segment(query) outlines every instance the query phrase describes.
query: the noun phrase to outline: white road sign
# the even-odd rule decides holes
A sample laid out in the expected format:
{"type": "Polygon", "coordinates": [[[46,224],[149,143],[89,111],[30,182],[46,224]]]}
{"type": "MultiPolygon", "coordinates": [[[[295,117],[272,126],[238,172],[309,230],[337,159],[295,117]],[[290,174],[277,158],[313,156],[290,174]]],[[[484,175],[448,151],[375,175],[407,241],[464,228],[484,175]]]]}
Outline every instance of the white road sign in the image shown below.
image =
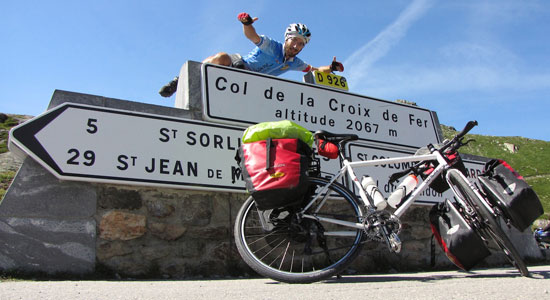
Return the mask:
{"type": "Polygon", "coordinates": [[[362,140],[412,148],[416,148],[439,142],[437,124],[431,111],[414,106],[362,96],[321,86],[297,82],[267,75],[214,65],[203,64],[203,115],[207,121],[238,125],[247,125],[268,121],[291,120],[312,131],[321,129],[338,133],[357,133],[362,140]]]}
{"type": "Polygon", "coordinates": [[[10,143],[21,149],[40,163],[60,179],[141,185],[149,185],[198,189],[233,191],[244,191],[244,182],[235,177],[236,164],[234,157],[239,145],[243,130],[241,128],[162,116],[79,104],[66,103],[35,118],[13,129],[10,133],[10,143]]]}

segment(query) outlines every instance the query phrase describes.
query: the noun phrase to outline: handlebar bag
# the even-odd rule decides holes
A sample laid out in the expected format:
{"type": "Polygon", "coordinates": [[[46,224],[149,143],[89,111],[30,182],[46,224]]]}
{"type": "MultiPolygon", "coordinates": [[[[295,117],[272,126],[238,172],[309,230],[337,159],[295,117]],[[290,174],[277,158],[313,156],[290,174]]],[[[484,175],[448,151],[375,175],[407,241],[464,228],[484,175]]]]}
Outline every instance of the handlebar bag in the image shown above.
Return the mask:
{"type": "Polygon", "coordinates": [[[430,225],[434,237],[448,258],[458,267],[467,271],[485,258],[490,255],[490,253],[485,243],[478,234],[460,214],[456,207],[447,199],[444,202],[434,205],[429,213],[430,225]]]}
{"type": "Polygon", "coordinates": [[[478,178],[483,190],[491,202],[499,207],[503,212],[506,218],[508,218],[513,226],[522,231],[529,227],[538,217],[544,213],[540,200],[533,189],[524,181],[523,177],[514,170],[509,164],[502,160],[494,159],[486,163],[484,171],[478,178]]]}
{"type": "Polygon", "coordinates": [[[300,203],[309,189],[307,172],[311,160],[312,150],[308,145],[299,139],[269,139],[260,141],[242,144],[238,151],[238,155],[240,158],[240,165],[247,189],[255,201],[257,208],[261,210],[271,209],[300,203]]]}
{"type": "MultiPolygon", "coordinates": [[[[457,152],[447,152],[443,153],[449,162],[453,167],[461,172],[465,175],[468,173],[463,162],[460,156],[457,152]]],[[[441,174],[433,180],[430,184],[430,188],[431,188],[438,193],[443,193],[450,188],[443,174],[441,174]]],[[[422,167],[423,171],[419,174],[423,180],[427,178],[435,169],[439,164],[437,161],[429,161],[422,167]]]]}

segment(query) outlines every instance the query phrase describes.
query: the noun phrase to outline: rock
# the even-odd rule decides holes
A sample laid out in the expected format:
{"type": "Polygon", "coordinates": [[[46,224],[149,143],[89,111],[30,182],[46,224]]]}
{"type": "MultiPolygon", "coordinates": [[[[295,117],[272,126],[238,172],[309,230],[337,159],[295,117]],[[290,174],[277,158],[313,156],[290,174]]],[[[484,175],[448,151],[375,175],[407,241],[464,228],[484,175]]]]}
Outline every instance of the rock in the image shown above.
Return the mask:
{"type": "Polygon", "coordinates": [[[119,211],[110,211],[103,216],[100,223],[99,230],[100,232],[99,237],[106,240],[130,240],[138,238],[144,235],[146,231],[146,216],[119,211]]]}
{"type": "Polygon", "coordinates": [[[199,195],[192,195],[183,201],[182,206],[184,209],[182,212],[181,218],[182,222],[186,225],[197,226],[206,226],[210,224],[212,213],[212,203],[206,200],[203,195],[197,194],[199,195]]]}
{"type": "Polygon", "coordinates": [[[153,246],[147,246],[140,249],[139,252],[145,260],[150,261],[156,260],[162,258],[170,256],[172,254],[177,252],[177,248],[176,250],[175,247],[167,246],[163,247],[153,246]]]}
{"type": "Polygon", "coordinates": [[[519,147],[517,145],[510,143],[504,143],[503,145],[505,150],[511,153],[517,153],[519,151],[519,147]]]}
{"type": "Polygon", "coordinates": [[[100,188],[98,199],[98,207],[106,209],[123,209],[134,210],[142,208],[142,202],[141,197],[138,191],[134,190],[126,190],[120,189],[113,187],[100,188]]]}
{"type": "Polygon", "coordinates": [[[172,278],[185,278],[187,274],[186,273],[186,260],[181,258],[174,258],[172,259],[160,260],[158,267],[160,273],[166,275],[165,277],[172,278]]]}
{"type": "Polygon", "coordinates": [[[130,254],[133,252],[133,249],[127,245],[119,241],[113,242],[105,242],[100,244],[97,249],[97,256],[100,261],[106,260],[116,256],[122,256],[130,254]]]}
{"type": "Polygon", "coordinates": [[[169,216],[173,214],[176,208],[172,205],[164,202],[160,200],[148,200],[144,203],[149,213],[154,217],[160,218],[164,218],[169,216]]]}
{"type": "Polygon", "coordinates": [[[176,240],[180,237],[186,232],[186,228],[182,226],[172,224],[156,223],[151,223],[148,228],[150,233],[159,238],[168,241],[176,240]]]}

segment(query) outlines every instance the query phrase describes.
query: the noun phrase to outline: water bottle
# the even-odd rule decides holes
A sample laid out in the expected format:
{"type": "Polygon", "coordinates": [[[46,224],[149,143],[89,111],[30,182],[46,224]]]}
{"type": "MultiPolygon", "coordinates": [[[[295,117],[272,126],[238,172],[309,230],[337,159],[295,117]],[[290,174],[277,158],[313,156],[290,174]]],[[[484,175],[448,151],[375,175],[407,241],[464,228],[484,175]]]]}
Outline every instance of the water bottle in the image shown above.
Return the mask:
{"type": "Polygon", "coordinates": [[[391,207],[396,208],[399,203],[407,196],[411,193],[411,192],[416,186],[418,182],[418,179],[416,175],[412,174],[408,175],[403,181],[397,188],[389,197],[387,202],[391,207]]]}
{"type": "Polygon", "coordinates": [[[378,189],[376,183],[371,177],[367,176],[363,176],[361,183],[367,195],[369,195],[373,200],[375,206],[377,210],[383,210],[386,206],[387,204],[385,199],[378,189]]]}

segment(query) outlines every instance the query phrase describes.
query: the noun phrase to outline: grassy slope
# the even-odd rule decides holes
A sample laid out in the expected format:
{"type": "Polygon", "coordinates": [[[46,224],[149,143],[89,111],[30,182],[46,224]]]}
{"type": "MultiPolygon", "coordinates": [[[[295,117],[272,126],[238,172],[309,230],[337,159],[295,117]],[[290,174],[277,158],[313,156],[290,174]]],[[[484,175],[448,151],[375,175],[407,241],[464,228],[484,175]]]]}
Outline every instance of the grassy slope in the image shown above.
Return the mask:
{"type": "Polygon", "coordinates": [[[4,153],[8,151],[7,147],[7,143],[9,132],[10,129],[14,126],[18,125],[19,121],[13,118],[14,117],[9,116],[7,120],[5,122],[1,123],[0,124],[0,153],[4,153]]]}
{"type": "MultiPolygon", "coordinates": [[[[7,142],[10,128],[19,124],[18,120],[14,119],[13,117],[9,116],[7,120],[0,124],[0,154],[8,151],[7,146],[7,142]]],[[[15,175],[15,172],[5,172],[0,174],[0,200],[2,199],[12,180],[15,175]]]]}

